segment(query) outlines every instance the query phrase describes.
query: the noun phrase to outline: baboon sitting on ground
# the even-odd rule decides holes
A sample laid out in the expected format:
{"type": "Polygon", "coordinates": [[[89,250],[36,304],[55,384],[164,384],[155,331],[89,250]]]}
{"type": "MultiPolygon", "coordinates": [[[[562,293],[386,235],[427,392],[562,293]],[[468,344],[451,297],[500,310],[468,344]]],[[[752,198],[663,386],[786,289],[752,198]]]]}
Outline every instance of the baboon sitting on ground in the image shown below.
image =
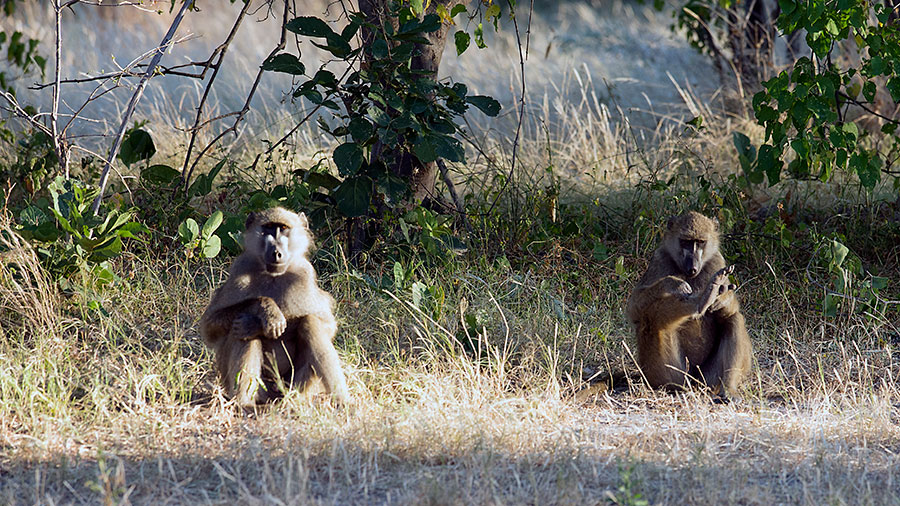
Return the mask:
{"type": "Polygon", "coordinates": [[[304,390],[321,381],[336,403],[342,404],[348,401],[348,388],[332,341],[336,332],[336,323],[333,313],[334,299],[318,287],[315,272],[306,255],[312,240],[305,214],[298,215],[283,208],[273,208],[250,214],[246,220],[244,236],[244,252],[233,262],[227,282],[216,290],[200,321],[200,333],[205,343],[215,351],[219,377],[229,396],[233,397],[239,406],[248,407],[280,397],[282,386],[295,386],[304,390]]]}
{"type": "Polygon", "coordinates": [[[727,280],[734,267],[727,267],[719,249],[718,222],[694,211],[669,219],[663,242],[655,252],[646,271],[632,292],[626,312],[635,329],[638,343],[638,364],[644,377],[652,387],[684,387],[692,380],[703,382],[724,398],[733,393],[750,368],[752,348],[734,286],[727,280]]]}

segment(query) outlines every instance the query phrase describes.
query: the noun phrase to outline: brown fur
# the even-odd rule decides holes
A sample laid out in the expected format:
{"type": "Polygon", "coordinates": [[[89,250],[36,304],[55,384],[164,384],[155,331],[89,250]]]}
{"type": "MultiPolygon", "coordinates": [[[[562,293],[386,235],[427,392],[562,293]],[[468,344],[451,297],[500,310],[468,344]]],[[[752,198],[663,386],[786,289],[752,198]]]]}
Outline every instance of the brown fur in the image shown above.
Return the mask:
{"type": "Polygon", "coordinates": [[[752,348],[734,286],[728,283],[728,276],[734,268],[728,267],[719,251],[718,223],[694,211],[670,219],[662,245],[655,251],[648,268],[631,294],[626,312],[636,331],[638,343],[638,364],[644,377],[652,387],[684,387],[691,378],[706,384],[722,395],[732,394],[750,368],[752,348]]]}
{"type": "Polygon", "coordinates": [[[249,407],[279,397],[281,387],[293,385],[304,391],[320,381],[338,404],[348,401],[348,392],[345,378],[332,342],[336,329],[333,298],[318,287],[315,272],[307,257],[311,238],[306,217],[281,208],[273,208],[257,213],[251,213],[246,222],[244,237],[245,251],[233,262],[227,282],[216,290],[200,321],[200,333],[205,343],[215,351],[219,377],[229,396],[233,396],[239,406],[249,407]]]}

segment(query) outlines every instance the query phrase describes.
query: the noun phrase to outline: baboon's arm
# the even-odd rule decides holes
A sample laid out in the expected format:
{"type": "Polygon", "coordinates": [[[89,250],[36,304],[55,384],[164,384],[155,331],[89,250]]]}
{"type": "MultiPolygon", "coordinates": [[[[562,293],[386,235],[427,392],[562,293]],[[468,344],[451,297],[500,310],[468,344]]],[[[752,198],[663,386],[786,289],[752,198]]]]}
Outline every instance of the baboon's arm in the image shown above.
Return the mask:
{"type": "Polygon", "coordinates": [[[217,307],[215,298],[201,318],[200,325],[200,334],[209,345],[214,345],[226,336],[230,334],[236,321],[240,316],[242,327],[239,338],[244,339],[254,337],[260,334],[271,339],[276,339],[283,333],[286,327],[286,319],[272,298],[263,296],[244,299],[238,303],[222,307],[217,307]]]}
{"type": "Polygon", "coordinates": [[[695,294],[688,283],[680,278],[673,276],[666,276],[647,286],[636,288],[629,302],[627,312],[630,319],[636,323],[646,320],[652,321],[653,326],[660,329],[680,325],[689,318],[701,318],[717,301],[717,297],[727,285],[727,277],[730,272],[730,268],[723,268],[712,278],[706,288],[695,294]]]}

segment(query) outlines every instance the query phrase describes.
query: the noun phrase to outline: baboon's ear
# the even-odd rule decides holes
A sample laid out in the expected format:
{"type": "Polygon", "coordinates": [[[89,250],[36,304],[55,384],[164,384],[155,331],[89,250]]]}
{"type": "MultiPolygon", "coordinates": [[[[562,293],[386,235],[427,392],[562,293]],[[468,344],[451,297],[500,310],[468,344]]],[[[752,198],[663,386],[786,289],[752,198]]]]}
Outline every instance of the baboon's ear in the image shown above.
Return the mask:
{"type": "Polygon", "coordinates": [[[718,220],[716,217],[712,217],[711,220],[712,221],[714,226],[714,230],[717,231],[719,230],[719,225],[720,225],[718,220]]]}
{"type": "Polygon", "coordinates": [[[303,227],[308,229],[309,227],[308,219],[304,212],[299,212],[298,217],[303,227]]]}
{"type": "Polygon", "coordinates": [[[247,218],[245,222],[245,229],[249,229],[256,219],[256,215],[254,212],[250,212],[247,217],[247,218]]]}

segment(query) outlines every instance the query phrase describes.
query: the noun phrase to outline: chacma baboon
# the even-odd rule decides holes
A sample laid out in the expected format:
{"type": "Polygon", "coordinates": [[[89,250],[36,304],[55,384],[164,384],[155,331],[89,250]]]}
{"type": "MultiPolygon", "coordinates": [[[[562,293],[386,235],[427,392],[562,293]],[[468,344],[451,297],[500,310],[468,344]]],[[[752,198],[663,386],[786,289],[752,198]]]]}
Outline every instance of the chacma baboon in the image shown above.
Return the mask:
{"type": "Polygon", "coordinates": [[[626,312],[636,331],[638,350],[638,364],[644,377],[652,387],[684,387],[693,379],[704,383],[723,397],[732,394],[750,367],[752,349],[734,287],[727,280],[734,266],[727,267],[719,249],[718,222],[694,211],[669,219],[663,242],[655,252],[646,271],[634,289],[628,302],[626,312]]]}
{"type": "Polygon", "coordinates": [[[205,343],[215,351],[219,377],[228,394],[242,407],[249,407],[279,397],[282,386],[294,386],[305,390],[321,382],[337,404],[344,404],[348,399],[348,390],[338,356],[332,342],[337,327],[333,313],[334,299],[318,287],[315,272],[306,255],[312,240],[306,217],[282,208],[274,208],[250,214],[246,220],[244,236],[244,251],[232,264],[227,282],[216,290],[200,321],[200,333],[205,343]]]}

